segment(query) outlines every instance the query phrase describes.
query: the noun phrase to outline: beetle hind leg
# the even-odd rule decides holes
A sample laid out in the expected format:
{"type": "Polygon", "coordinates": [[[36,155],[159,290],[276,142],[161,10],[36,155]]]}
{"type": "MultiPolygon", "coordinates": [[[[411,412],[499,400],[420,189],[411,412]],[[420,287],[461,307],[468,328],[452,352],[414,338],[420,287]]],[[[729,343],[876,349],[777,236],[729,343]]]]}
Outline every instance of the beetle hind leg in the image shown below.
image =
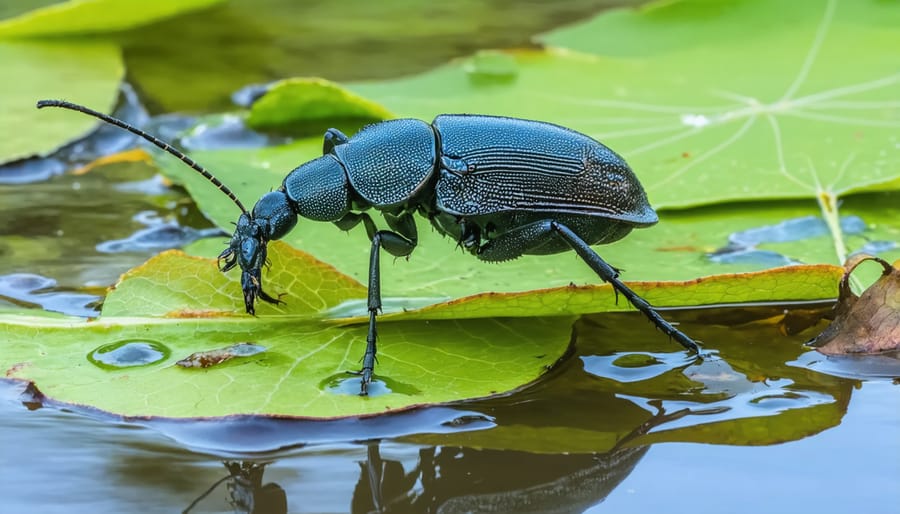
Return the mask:
{"type": "Polygon", "coordinates": [[[604,261],[589,245],[569,228],[562,224],[554,221],[549,224],[552,231],[568,243],[589,266],[605,281],[611,284],[613,288],[629,300],[631,304],[645,315],[656,327],[687,349],[700,354],[700,347],[695,341],[668,322],[645,300],[634,292],[618,279],[618,274],[617,270],[604,261]]]}
{"type": "Polygon", "coordinates": [[[526,253],[544,253],[540,249],[557,238],[563,241],[577,253],[602,280],[611,284],[617,295],[621,294],[637,309],[641,312],[660,330],[687,349],[699,353],[699,345],[692,339],[663,318],[651,305],[618,279],[618,270],[607,263],[586,242],[567,226],[556,221],[548,220],[526,225],[499,235],[479,248],[477,256],[484,261],[502,261],[516,258],[526,253]]]}

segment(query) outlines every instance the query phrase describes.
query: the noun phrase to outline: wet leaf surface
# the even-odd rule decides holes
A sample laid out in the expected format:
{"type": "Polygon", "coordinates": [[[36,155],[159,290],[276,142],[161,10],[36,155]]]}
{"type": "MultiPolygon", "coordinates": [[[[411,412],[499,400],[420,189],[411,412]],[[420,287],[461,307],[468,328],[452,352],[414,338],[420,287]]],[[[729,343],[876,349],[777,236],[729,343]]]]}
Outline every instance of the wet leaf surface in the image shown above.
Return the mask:
{"type": "Polygon", "coordinates": [[[893,266],[885,260],[865,255],[856,255],[848,261],[845,267],[846,271],[840,282],[840,294],[834,312],[835,319],[828,328],[810,342],[820,352],[828,355],[845,354],[863,354],[885,352],[900,349],[900,271],[897,267],[899,260],[893,266]],[[864,262],[872,260],[882,266],[882,276],[859,296],[852,292],[850,285],[850,278],[855,269],[864,262]]]}
{"type": "Polygon", "coordinates": [[[168,251],[126,274],[105,302],[101,318],[88,322],[71,318],[35,318],[13,314],[0,316],[0,328],[5,348],[0,364],[9,378],[33,381],[42,393],[56,401],[87,406],[123,416],[205,417],[247,414],[309,418],[324,418],[377,414],[419,406],[501,394],[526,385],[545,373],[569,349],[572,317],[397,322],[380,325],[379,360],[369,397],[358,396],[360,378],[346,372],[358,370],[365,347],[366,324],[340,326],[321,317],[322,312],[347,300],[365,297],[364,287],[330,267],[279,243],[269,252],[273,265],[279,267],[272,284],[290,295],[285,304],[259,309],[259,318],[243,314],[238,284],[218,271],[215,262],[168,251]],[[247,340],[267,349],[262,353],[203,366],[201,360],[247,340]],[[199,369],[186,369],[177,362],[188,356],[201,364],[199,369]],[[279,266],[288,255],[298,266],[279,266]]]}
{"type": "Polygon", "coordinates": [[[305,418],[325,418],[379,414],[419,406],[504,393],[527,384],[543,374],[567,348],[571,337],[571,318],[556,318],[392,323],[382,327],[376,376],[368,397],[358,397],[359,378],[347,372],[357,370],[365,347],[366,326],[342,327],[290,317],[259,320],[251,317],[170,319],[105,317],[91,323],[79,320],[39,320],[3,315],[0,319],[4,350],[0,366],[9,378],[34,382],[39,390],[54,401],[94,408],[121,416],[159,416],[177,418],[215,417],[243,414],[305,418]],[[201,369],[186,369],[176,364],[183,356],[198,352],[209,352],[250,338],[266,352],[201,369]]]}

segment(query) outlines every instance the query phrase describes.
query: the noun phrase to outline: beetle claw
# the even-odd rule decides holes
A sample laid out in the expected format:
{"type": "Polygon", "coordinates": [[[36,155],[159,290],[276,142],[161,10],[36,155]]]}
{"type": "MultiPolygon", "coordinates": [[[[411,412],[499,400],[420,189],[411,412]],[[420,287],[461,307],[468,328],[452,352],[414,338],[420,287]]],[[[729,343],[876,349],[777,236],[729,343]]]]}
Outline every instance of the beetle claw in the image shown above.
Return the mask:
{"type": "Polygon", "coordinates": [[[221,252],[217,258],[217,266],[221,272],[226,272],[232,269],[236,266],[237,262],[237,257],[234,251],[232,246],[230,246],[221,252]]]}

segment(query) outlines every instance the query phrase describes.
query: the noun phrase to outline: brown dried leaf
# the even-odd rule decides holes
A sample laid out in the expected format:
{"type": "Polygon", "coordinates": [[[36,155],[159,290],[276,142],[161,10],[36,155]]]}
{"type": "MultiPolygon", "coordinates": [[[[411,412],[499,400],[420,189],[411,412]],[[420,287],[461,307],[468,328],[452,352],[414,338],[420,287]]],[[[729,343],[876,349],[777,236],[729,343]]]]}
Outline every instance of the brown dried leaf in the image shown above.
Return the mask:
{"type": "Polygon", "coordinates": [[[196,352],[187,357],[176,362],[177,365],[186,368],[208,368],[229,360],[236,357],[244,357],[258,354],[266,350],[265,347],[248,342],[242,342],[223,348],[215,349],[206,351],[196,352]]]}
{"type": "Polygon", "coordinates": [[[821,353],[832,355],[841,354],[876,353],[900,349],[900,269],[879,258],[866,255],[858,255],[849,259],[845,265],[845,273],[840,283],[839,299],[834,311],[835,321],[819,335],[811,341],[821,353]],[[881,264],[884,269],[882,276],[860,296],[855,295],[851,290],[849,283],[850,275],[859,264],[868,260],[872,260],[881,264]]]}

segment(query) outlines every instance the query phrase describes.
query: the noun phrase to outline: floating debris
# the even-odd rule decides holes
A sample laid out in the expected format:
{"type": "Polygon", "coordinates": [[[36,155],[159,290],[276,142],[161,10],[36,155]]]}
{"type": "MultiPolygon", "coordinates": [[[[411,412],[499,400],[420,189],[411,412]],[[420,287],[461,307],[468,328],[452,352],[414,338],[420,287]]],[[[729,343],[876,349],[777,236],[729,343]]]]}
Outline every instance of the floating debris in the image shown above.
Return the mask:
{"type": "Polygon", "coordinates": [[[266,351],[266,347],[248,342],[242,342],[224,348],[216,349],[194,353],[184,359],[179,360],[176,365],[186,368],[208,368],[222,363],[236,357],[245,357],[255,355],[266,351]]]}

